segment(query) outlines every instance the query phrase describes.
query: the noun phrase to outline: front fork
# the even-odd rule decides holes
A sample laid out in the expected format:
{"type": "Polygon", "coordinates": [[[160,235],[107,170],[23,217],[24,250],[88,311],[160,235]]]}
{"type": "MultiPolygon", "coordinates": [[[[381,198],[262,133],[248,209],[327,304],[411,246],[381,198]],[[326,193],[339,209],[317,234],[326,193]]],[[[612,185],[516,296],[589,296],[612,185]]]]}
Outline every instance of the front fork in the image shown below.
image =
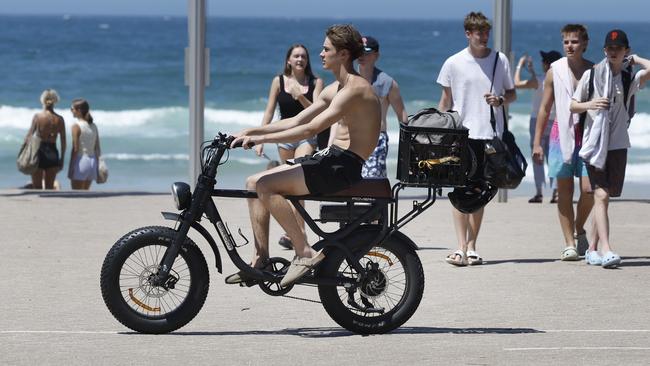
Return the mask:
{"type": "Polygon", "coordinates": [[[209,200],[211,191],[210,187],[214,186],[215,180],[201,174],[198,179],[198,183],[192,198],[192,202],[190,208],[185,214],[175,237],[171,244],[166,251],[160,263],[158,273],[152,279],[152,285],[157,286],[163,286],[168,280],[169,274],[173,265],[174,261],[178,254],[186,238],[192,223],[204,213],[206,202],[209,200]]]}

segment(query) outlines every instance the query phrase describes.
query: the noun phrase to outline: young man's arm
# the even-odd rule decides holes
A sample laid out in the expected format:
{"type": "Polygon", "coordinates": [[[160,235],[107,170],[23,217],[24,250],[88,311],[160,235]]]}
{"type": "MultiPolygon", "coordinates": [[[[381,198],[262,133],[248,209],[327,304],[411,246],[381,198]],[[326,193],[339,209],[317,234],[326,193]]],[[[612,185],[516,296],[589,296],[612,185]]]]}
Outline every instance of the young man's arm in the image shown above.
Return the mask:
{"type": "Polygon", "coordinates": [[[440,99],[438,106],[438,110],[441,111],[447,111],[453,108],[453,103],[452,92],[451,87],[448,87],[442,86],[442,91],[440,99]]]}
{"type": "MultiPolygon", "coordinates": [[[[345,106],[352,98],[349,90],[342,90],[336,94],[337,86],[334,86],[335,97],[331,99],[329,105],[314,114],[317,109],[311,109],[324,98],[321,98],[294,118],[288,119],[286,121],[294,119],[296,120],[295,126],[282,130],[273,130],[267,129],[261,133],[249,134],[242,134],[233,141],[233,146],[241,142],[244,148],[249,148],[249,144],[257,145],[263,143],[272,143],[297,141],[313,136],[342,119],[345,106]]],[[[322,94],[328,94],[330,86],[322,94]]]]}
{"type": "Polygon", "coordinates": [[[593,98],[590,100],[586,100],[588,96],[588,85],[590,77],[590,73],[593,72],[593,68],[584,73],[576,88],[576,90],[573,95],[569,110],[573,113],[582,113],[591,110],[600,110],[609,108],[609,99],[605,97],[593,98]]]}
{"type": "Polygon", "coordinates": [[[390,104],[397,116],[399,122],[404,123],[408,123],[408,115],[405,109],[405,107],[400,93],[398,84],[393,80],[388,96],[388,100],[390,104]]]}
{"type": "Polygon", "coordinates": [[[552,69],[549,69],[545,76],[544,85],[544,91],[539,110],[537,115],[535,132],[532,155],[534,161],[539,164],[542,164],[544,159],[544,153],[541,144],[542,135],[546,128],[554,102],[554,95],[553,76],[552,69]]]}
{"type": "Polygon", "coordinates": [[[259,127],[246,129],[234,136],[238,136],[247,135],[247,136],[258,135],[277,132],[292,128],[310,121],[316,116],[327,108],[332,98],[336,93],[338,84],[334,83],[326,88],[313,103],[298,114],[296,116],[259,127]]]}
{"type": "Polygon", "coordinates": [[[649,79],[650,81],[650,60],[641,57],[637,55],[632,55],[632,58],[633,64],[638,64],[644,69],[641,71],[643,74],[640,78],[640,84],[643,86],[649,79]]]}

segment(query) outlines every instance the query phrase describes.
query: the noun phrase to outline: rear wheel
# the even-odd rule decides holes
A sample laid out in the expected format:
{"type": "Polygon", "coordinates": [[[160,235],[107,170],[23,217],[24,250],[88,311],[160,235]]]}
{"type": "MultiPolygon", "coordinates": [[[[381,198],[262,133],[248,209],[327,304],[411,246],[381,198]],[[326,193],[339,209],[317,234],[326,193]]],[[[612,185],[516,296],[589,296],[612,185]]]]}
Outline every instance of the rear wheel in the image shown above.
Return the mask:
{"type": "Polygon", "coordinates": [[[102,267],[100,280],[103,299],[106,305],[115,318],[130,329],[144,333],[165,333],[173,331],[185,325],[196,316],[204,304],[209,289],[209,276],[206,261],[199,249],[188,237],[175,260],[168,279],[163,286],[155,286],[150,282],[158,271],[163,255],[174,239],[176,231],[166,227],[145,227],[128,233],[115,243],[106,256],[102,267]]]}
{"type": "MultiPolygon", "coordinates": [[[[319,285],[319,293],[322,304],[333,320],[346,329],[357,333],[368,334],[384,333],[399,327],[413,315],[420,303],[424,288],[424,275],[422,265],[415,251],[407,244],[395,237],[389,237],[368,251],[353,248],[368,247],[364,245],[375,238],[376,231],[365,231],[350,238],[350,247],[356,256],[363,254],[359,262],[367,274],[355,288],[347,289],[343,287],[319,285]]],[[[343,276],[358,280],[360,275],[347,261],[343,252],[339,250],[329,252],[319,271],[319,276],[330,277],[343,276]]]]}

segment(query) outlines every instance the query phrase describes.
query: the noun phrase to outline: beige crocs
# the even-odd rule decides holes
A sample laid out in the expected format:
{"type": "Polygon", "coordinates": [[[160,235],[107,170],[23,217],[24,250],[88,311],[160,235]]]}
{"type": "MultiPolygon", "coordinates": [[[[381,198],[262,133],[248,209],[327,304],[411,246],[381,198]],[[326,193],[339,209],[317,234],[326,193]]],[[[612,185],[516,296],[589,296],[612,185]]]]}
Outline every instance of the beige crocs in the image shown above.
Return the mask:
{"type": "Polygon", "coordinates": [[[285,275],[281,281],[280,284],[283,288],[291,284],[303,276],[311,269],[321,262],[325,257],[322,250],[318,252],[311,258],[305,258],[296,256],[291,262],[285,275]]]}
{"type": "Polygon", "coordinates": [[[569,246],[567,246],[562,252],[561,256],[561,260],[564,261],[575,261],[579,260],[579,256],[577,251],[575,247],[569,246]]]}

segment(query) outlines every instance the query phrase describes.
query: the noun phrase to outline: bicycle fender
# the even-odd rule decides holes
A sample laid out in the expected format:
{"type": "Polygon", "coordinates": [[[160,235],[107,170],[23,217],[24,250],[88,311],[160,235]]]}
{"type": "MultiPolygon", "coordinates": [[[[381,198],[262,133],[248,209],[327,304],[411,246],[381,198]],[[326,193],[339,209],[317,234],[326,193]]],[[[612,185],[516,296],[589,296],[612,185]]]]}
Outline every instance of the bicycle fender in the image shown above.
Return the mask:
{"type": "MultiPolygon", "coordinates": [[[[215,258],[216,267],[219,273],[222,273],[222,263],[220,254],[217,245],[215,241],[207,230],[197,222],[192,222],[190,226],[200,233],[206,240],[214,252],[215,258]]],[[[161,213],[165,220],[177,221],[181,220],[181,216],[179,214],[170,212],[161,212],[161,213]]]]}
{"type": "Polygon", "coordinates": [[[403,244],[406,245],[412,249],[416,251],[420,249],[410,238],[403,233],[399,231],[395,231],[388,235],[398,240],[403,244]]]}

